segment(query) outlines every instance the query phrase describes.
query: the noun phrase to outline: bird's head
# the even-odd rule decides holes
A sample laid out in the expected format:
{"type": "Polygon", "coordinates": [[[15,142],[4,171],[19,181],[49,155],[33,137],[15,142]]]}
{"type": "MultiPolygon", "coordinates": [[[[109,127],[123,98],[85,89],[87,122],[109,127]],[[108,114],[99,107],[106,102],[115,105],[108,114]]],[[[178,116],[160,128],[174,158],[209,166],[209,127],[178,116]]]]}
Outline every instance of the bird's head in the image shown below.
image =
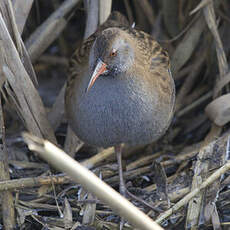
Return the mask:
{"type": "Polygon", "coordinates": [[[134,51],[131,40],[126,32],[118,28],[110,28],[103,31],[102,33],[95,41],[90,52],[89,63],[90,70],[91,76],[87,89],[87,91],[92,87],[98,77],[102,76],[106,76],[106,75],[114,77],[119,74],[128,70],[128,69],[132,64],[134,60],[134,51]]]}

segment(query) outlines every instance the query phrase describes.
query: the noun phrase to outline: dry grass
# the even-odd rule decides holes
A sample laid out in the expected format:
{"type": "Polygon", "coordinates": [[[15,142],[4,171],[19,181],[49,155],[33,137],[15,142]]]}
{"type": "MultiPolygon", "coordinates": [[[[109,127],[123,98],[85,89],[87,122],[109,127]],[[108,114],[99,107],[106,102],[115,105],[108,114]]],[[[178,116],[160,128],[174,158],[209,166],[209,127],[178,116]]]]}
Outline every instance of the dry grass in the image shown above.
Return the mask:
{"type": "MultiPolygon", "coordinates": [[[[1,135],[0,168],[0,183],[1,199],[0,226],[7,230],[16,227],[20,229],[79,229],[82,224],[88,229],[116,229],[119,219],[109,206],[104,204],[66,176],[51,168],[34,153],[28,151],[21,137],[21,131],[26,130],[34,135],[48,140],[62,147],[85,166],[114,188],[118,188],[118,178],[113,149],[99,150],[83,144],[66,126],[64,110],[64,94],[68,65],[68,59],[76,47],[95,30],[99,23],[103,22],[111,10],[118,10],[126,15],[131,25],[134,21],[137,27],[153,35],[170,53],[172,73],[176,83],[177,95],[174,120],[167,134],[160,140],[147,146],[132,148],[127,147],[124,156],[127,162],[125,176],[130,190],[154,207],[155,212],[137,202],[133,203],[166,229],[181,229],[188,228],[197,229],[201,225],[206,229],[228,229],[230,220],[229,209],[229,127],[230,115],[229,88],[230,76],[229,72],[230,36],[230,3],[226,0],[187,0],[140,1],[136,0],[113,1],[112,9],[109,0],[85,0],[85,5],[79,0],[52,1],[30,0],[19,0],[15,1],[1,0],[0,5],[0,85],[1,92],[0,102],[0,131],[1,135]]],[[[124,229],[133,229],[127,224],[124,229]]]]}

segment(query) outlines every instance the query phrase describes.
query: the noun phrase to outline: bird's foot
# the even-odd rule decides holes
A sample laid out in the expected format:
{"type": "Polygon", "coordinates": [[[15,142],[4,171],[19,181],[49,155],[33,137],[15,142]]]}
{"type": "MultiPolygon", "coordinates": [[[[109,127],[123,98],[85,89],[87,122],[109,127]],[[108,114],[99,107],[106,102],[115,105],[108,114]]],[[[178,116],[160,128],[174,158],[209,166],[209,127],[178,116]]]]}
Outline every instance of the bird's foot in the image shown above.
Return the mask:
{"type": "Polygon", "coordinates": [[[132,193],[130,192],[129,191],[126,187],[125,184],[120,184],[120,194],[126,198],[129,198],[137,201],[146,207],[154,211],[159,213],[163,211],[164,210],[159,209],[161,208],[154,207],[148,203],[144,200],[138,197],[132,193]]]}
{"type": "MultiPolygon", "coordinates": [[[[127,198],[127,192],[128,190],[126,188],[124,183],[120,183],[119,188],[120,194],[126,198],[127,198]]],[[[125,222],[124,218],[121,217],[120,219],[120,223],[119,230],[123,230],[123,229],[125,222]]]]}

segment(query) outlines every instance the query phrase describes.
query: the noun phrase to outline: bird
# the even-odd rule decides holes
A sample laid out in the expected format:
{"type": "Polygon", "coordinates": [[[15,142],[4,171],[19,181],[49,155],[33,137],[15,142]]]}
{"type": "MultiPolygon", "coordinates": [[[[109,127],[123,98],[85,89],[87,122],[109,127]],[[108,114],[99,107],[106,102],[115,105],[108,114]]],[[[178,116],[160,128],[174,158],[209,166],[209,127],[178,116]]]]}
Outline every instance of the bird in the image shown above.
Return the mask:
{"type": "Polygon", "coordinates": [[[117,157],[120,181],[119,191],[122,195],[126,195],[127,191],[123,177],[122,162],[122,154],[123,144],[127,144],[131,146],[137,146],[151,143],[159,139],[167,130],[172,120],[174,112],[175,96],[175,85],[170,70],[170,66],[169,57],[167,53],[152,36],[140,30],[130,27],[125,19],[118,12],[113,12],[106,22],[98,28],[96,32],[83,42],[81,46],[76,49],[70,61],[69,76],[67,83],[65,97],[66,117],[70,126],[77,136],[84,142],[90,145],[105,148],[114,146],[117,157]],[[117,21],[120,16],[123,20],[117,21]]]}

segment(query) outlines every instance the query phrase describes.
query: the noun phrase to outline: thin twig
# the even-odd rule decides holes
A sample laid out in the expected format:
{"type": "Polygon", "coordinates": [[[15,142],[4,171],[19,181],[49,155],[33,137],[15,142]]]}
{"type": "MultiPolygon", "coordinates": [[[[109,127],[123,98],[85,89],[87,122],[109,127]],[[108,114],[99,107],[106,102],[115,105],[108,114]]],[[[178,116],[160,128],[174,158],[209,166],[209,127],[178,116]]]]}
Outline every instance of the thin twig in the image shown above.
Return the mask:
{"type": "Polygon", "coordinates": [[[188,194],[181,200],[178,202],[171,208],[158,217],[156,220],[157,223],[160,223],[177,211],[184,206],[194,197],[202,190],[213,183],[216,180],[229,170],[230,170],[230,162],[228,161],[227,163],[215,172],[206,180],[197,188],[192,191],[188,194]]]}

